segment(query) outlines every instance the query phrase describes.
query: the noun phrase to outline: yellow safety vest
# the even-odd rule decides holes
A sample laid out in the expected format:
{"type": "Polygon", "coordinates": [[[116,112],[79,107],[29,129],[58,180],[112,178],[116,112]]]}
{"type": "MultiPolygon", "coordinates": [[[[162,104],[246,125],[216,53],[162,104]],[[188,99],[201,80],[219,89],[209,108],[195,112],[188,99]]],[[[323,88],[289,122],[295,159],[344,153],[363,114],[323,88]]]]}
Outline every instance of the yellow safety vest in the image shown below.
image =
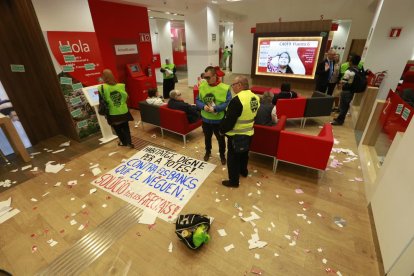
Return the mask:
{"type": "Polygon", "coordinates": [[[243,110],[236,123],[232,130],[225,134],[229,136],[239,135],[243,135],[252,136],[254,133],[254,129],[253,127],[255,118],[260,105],[260,98],[249,90],[244,90],[240,92],[234,97],[238,97],[243,107],[243,110]]]}
{"type": "MultiPolygon", "coordinates": [[[[160,67],[163,69],[167,69],[171,71],[173,71],[173,70],[175,66],[175,65],[171,63],[169,64],[164,64],[160,67]]],[[[166,79],[171,79],[175,76],[174,75],[173,73],[167,76],[166,72],[164,70],[163,74],[163,78],[166,79]]]]}

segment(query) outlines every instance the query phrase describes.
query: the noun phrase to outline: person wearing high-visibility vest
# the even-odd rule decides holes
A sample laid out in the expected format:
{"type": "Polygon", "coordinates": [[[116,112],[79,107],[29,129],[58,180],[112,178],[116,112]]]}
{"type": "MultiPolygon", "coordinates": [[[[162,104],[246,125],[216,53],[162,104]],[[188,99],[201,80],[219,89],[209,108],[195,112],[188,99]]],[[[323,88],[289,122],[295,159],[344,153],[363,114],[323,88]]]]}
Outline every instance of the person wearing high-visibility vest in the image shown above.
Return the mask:
{"type": "Polygon", "coordinates": [[[248,171],[247,167],[248,161],[248,156],[251,139],[254,133],[254,120],[260,105],[260,98],[249,90],[249,86],[248,79],[244,76],[237,76],[231,86],[236,95],[230,102],[227,108],[225,117],[220,125],[220,133],[225,135],[228,139],[227,164],[229,180],[222,180],[222,185],[229,187],[239,187],[239,176],[248,177],[248,171]]]}
{"type": "Polygon", "coordinates": [[[211,155],[212,145],[212,138],[213,132],[216,137],[219,145],[220,160],[222,165],[226,164],[225,152],[226,152],[225,138],[219,134],[219,125],[224,117],[225,111],[232,97],[229,85],[222,83],[218,77],[219,69],[209,65],[205,70],[203,77],[204,81],[201,82],[199,86],[199,93],[196,99],[196,105],[201,111],[202,121],[202,127],[205,139],[205,150],[204,161],[208,161],[211,155]]]}
{"type": "Polygon", "coordinates": [[[108,124],[112,126],[116,133],[119,139],[118,145],[127,147],[134,148],[131,137],[129,125],[128,121],[133,121],[133,117],[129,111],[127,104],[128,95],[125,89],[125,84],[121,83],[117,83],[113,74],[111,70],[105,69],[102,74],[102,78],[104,82],[98,89],[99,91],[99,97],[102,97],[107,104],[108,108],[108,113],[106,117],[108,124]]]}
{"type": "Polygon", "coordinates": [[[160,70],[163,74],[163,95],[164,99],[168,99],[170,91],[174,90],[175,88],[175,78],[174,77],[176,73],[176,68],[174,64],[170,62],[169,58],[165,60],[166,63],[162,65],[160,70]]]}

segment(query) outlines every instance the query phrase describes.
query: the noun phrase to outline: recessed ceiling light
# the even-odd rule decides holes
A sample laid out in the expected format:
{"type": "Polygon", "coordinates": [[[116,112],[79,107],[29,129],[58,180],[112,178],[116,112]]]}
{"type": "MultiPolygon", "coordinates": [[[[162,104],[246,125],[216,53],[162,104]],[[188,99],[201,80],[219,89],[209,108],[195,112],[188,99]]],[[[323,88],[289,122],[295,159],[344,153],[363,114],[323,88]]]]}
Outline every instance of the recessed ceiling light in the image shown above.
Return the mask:
{"type": "Polygon", "coordinates": [[[148,18],[152,19],[155,17],[151,16],[148,18]]]}
{"type": "Polygon", "coordinates": [[[212,0],[211,2],[214,4],[218,4],[218,1],[212,0]]]}
{"type": "Polygon", "coordinates": [[[229,2],[236,2],[241,1],[243,0],[226,0],[229,2]]]}
{"type": "Polygon", "coordinates": [[[170,14],[170,12],[165,12],[165,14],[170,14]]]}
{"type": "Polygon", "coordinates": [[[148,9],[149,12],[152,10],[148,9]]]}

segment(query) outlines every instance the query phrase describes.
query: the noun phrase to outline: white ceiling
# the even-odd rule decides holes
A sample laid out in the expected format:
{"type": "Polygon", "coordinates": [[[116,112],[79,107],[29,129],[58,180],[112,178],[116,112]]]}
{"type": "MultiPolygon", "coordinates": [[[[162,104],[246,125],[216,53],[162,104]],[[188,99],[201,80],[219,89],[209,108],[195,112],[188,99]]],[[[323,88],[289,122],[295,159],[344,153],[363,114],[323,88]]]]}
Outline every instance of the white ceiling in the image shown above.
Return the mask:
{"type": "MultiPolygon", "coordinates": [[[[216,4],[211,1],[213,0],[106,0],[106,1],[147,7],[150,11],[148,16],[153,16],[157,18],[163,18],[177,20],[182,20],[184,19],[182,15],[184,15],[199,7],[204,6],[208,4],[212,6],[218,5],[220,12],[220,20],[225,21],[230,21],[240,19],[244,17],[244,15],[236,12],[240,7],[253,6],[255,1],[257,5],[257,0],[244,0],[236,2],[230,2],[226,0],[215,0],[216,4]],[[166,14],[163,12],[170,12],[171,14],[166,14]],[[178,16],[173,14],[175,13],[179,14],[178,16]]],[[[274,2],[274,0],[258,0],[261,1],[267,1],[274,2]]]]}

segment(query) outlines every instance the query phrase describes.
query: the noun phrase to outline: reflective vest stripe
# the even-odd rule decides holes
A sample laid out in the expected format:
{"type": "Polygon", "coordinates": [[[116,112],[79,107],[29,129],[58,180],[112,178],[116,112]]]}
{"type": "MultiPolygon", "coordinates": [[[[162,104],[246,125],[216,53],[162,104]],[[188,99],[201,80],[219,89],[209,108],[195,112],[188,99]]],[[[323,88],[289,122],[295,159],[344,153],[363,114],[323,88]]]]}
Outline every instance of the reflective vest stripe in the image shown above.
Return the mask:
{"type": "Polygon", "coordinates": [[[245,133],[253,130],[253,127],[250,127],[242,129],[237,129],[229,131],[228,133],[245,133]]]}
{"type": "Polygon", "coordinates": [[[237,120],[237,122],[235,123],[240,124],[246,124],[254,122],[254,119],[250,119],[252,120],[237,120]]]}

